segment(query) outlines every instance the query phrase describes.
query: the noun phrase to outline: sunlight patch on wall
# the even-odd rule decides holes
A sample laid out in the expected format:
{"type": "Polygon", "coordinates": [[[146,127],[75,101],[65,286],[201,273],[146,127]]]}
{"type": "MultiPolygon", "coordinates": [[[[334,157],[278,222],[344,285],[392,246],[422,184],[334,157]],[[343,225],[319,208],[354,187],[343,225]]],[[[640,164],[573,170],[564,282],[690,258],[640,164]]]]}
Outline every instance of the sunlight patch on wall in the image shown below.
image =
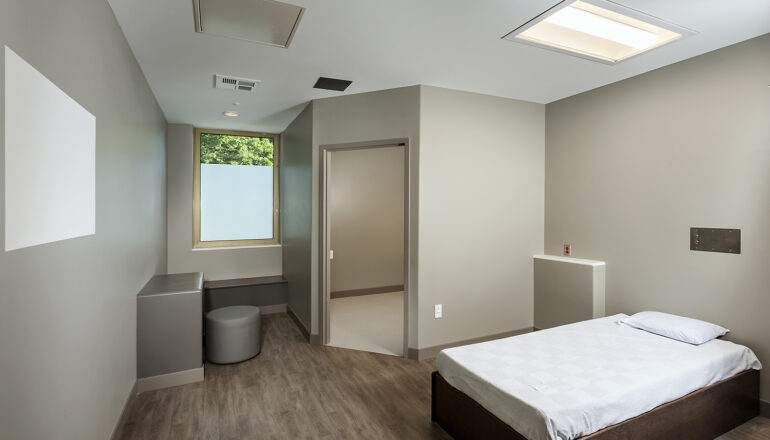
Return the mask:
{"type": "Polygon", "coordinates": [[[95,234],[95,117],[19,56],[6,46],[5,53],[5,251],[19,249],[67,239],[95,234]]]}

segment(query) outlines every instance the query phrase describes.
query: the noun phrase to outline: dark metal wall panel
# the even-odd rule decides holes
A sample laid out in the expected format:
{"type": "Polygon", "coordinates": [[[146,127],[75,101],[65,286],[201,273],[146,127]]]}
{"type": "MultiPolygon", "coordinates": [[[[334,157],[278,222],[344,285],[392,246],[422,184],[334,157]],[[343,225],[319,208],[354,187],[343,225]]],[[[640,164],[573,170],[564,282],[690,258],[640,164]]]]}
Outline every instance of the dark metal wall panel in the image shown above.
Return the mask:
{"type": "Polygon", "coordinates": [[[741,254],[741,229],[697,228],[694,227],[690,229],[690,249],[697,251],[715,252],[741,254]]]}

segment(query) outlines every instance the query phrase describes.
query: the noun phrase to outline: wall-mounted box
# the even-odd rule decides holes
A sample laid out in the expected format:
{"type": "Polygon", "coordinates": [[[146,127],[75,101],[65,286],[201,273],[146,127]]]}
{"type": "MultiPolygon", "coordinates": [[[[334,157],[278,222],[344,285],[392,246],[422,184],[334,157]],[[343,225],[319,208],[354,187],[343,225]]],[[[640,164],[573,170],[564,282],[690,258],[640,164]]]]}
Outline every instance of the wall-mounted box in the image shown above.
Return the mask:
{"type": "Polygon", "coordinates": [[[535,255],[534,260],[534,328],[539,329],[544,329],[605,316],[605,262],[567,257],[544,255],[535,255]]]}
{"type": "Polygon", "coordinates": [[[203,380],[204,375],[202,346],[203,342],[203,313],[202,308],[203,272],[165,275],[156,275],[147,283],[137,297],[137,393],[150,390],[180,385],[203,380]]]}
{"type": "Polygon", "coordinates": [[[728,253],[741,254],[741,229],[709,228],[700,228],[694,227],[690,229],[690,250],[699,251],[728,253]]]}

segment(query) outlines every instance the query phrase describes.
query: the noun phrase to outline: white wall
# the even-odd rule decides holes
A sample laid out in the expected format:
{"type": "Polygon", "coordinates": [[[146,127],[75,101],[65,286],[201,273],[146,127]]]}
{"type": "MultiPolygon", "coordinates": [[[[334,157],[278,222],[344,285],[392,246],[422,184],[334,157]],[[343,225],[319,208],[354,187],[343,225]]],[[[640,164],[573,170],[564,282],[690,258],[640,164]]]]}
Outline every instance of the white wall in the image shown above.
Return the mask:
{"type": "Polygon", "coordinates": [[[335,151],[330,154],[327,190],[330,247],[334,252],[334,258],[331,262],[330,273],[331,292],[358,290],[404,285],[404,147],[395,146],[366,149],[335,151]]]}
{"type": "Polygon", "coordinates": [[[544,113],[543,105],[458,91],[422,86],[420,104],[419,308],[419,349],[531,327],[533,323],[533,255],[543,251],[544,113]],[[434,319],[433,306],[442,303],[444,318],[434,319]]]}
{"type": "MultiPolygon", "coordinates": [[[[81,237],[0,253],[0,438],[17,440],[34,439],[109,439],[136,379],[136,294],[152,275],[166,271],[165,120],[106,0],[71,0],[63,2],[36,0],[13,1],[0,0],[0,45],[7,45],[96,117],[95,235],[81,237]]],[[[0,144],[0,185],[4,185],[4,145],[0,144]]],[[[4,90],[0,90],[0,121],[5,121],[4,90]]],[[[0,65],[0,84],[4,84],[4,66],[0,65]]],[[[0,214],[0,230],[5,230],[4,215],[0,214]]],[[[0,199],[0,213],[6,204],[0,199]]]]}
{"type": "Polygon", "coordinates": [[[544,110],[544,105],[423,86],[415,86],[318,100],[313,102],[311,169],[312,205],[310,284],[311,333],[318,335],[319,183],[319,146],[324,145],[404,138],[409,138],[410,190],[410,209],[409,230],[411,259],[408,263],[409,319],[409,347],[413,350],[531,327],[533,308],[532,256],[543,251],[544,110]],[[445,318],[433,319],[434,303],[445,304],[445,318]],[[428,136],[428,151],[422,151],[422,136],[428,136]]]}
{"type": "MultiPolygon", "coordinates": [[[[318,166],[320,145],[402,138],[409,138],[411,187],[410,191],[411,217],[408,231],[412,248],[412,259],[409,263],[409,310],[416,310],[417,286],[417,225],[418,195],[419,119],[419,86],[402,88],[322,99],[313,102],[312,202],[311,303],[312,328],[311,333],[318,334],[318,303],[319,193],[318,189],[319,173],[318,166]]],[[[410,313],[409,332],[409,347],[416,347],[417,340],[416,313],[410,313]]]]}
{"type": "Polygon", "coordinates": [[[282,275],[282,258],[280,245],[238,248],[215,248],[193,249],[193,173],[194,129],[191,125],[175,124],[168,124],[168,133],[168,273],[203,272],[206,280],[213,280],[265,276],[282,275]]]}
{"type": "MultiPolygon", "coordinates": [[[[770,107],[770,34],[547,105],[546,132],[546,182],[545,251],[558,254],[563,243],[571,243],[574,256],[607,261],[606,306],[608,314],[658,310],[716,322],[731,329],[728,338],[752,348],[766,367],[770,362],[770,320],[766,319],[770,304],[770,270],[770,107]],[[741,228],[743,249],[740,255],[689,251],[689,227],[741,228]]],[[[766,368],[762,373],[761,398],[770,401],[770,382],[766,368]]]]}

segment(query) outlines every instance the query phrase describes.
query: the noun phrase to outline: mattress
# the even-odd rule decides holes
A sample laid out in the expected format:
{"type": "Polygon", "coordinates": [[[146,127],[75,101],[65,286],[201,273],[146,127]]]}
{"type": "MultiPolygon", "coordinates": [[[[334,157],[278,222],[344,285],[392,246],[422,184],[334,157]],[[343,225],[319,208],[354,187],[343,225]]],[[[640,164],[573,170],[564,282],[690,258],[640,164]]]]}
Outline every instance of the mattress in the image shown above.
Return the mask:
{"type": "Polygon", "coordinates": [[[746,347],[725,340],[715,340],[696,346],[646,332],[618,323],[627,315],[619,314],[518,336],[443,350],[437,357],[438,371],[449,384],[468,395],[493,414],[530,440],[573,439],[586,435],[644,413],[658,406],[749,369],[761,369],[761,365],[754,353],[746,347]]]}

